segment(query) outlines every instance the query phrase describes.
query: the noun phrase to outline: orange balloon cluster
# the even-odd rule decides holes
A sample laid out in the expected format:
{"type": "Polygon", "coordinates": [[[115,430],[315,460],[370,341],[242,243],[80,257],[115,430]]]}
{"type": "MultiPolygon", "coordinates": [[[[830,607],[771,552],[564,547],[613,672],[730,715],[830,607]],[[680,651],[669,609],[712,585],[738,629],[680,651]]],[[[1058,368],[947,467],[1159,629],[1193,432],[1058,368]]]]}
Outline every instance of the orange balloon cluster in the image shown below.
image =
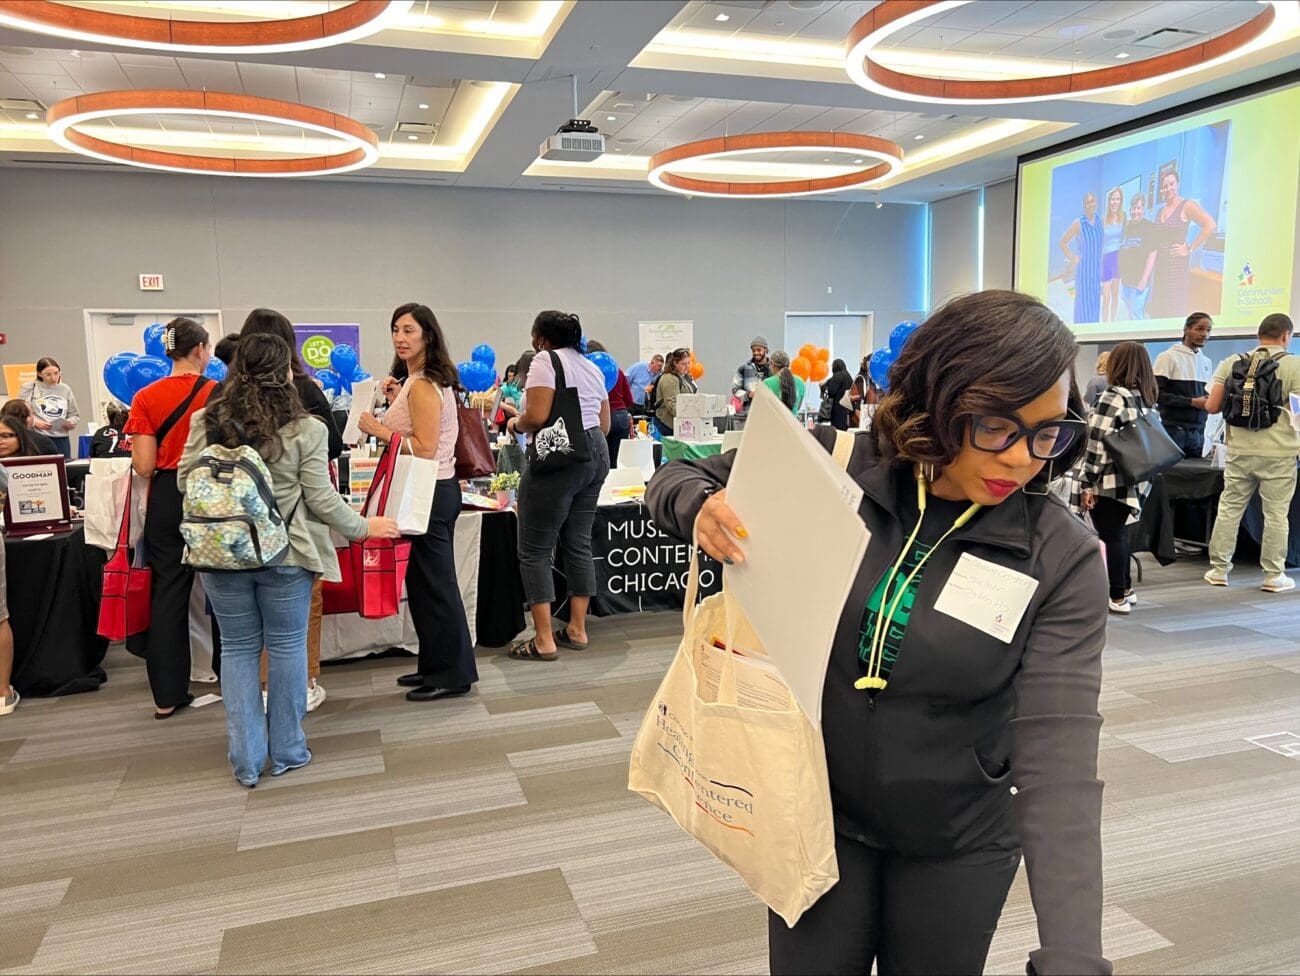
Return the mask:
{"type": "Polygon", "coordinates": [[[820,383],[828,377],[830,373],[829,361],[830,355],[830,350],[826,348],[819,348],[810,343],[802,346],[790,366],[792,373],[804,380],[820,383]]]}
{"type": "Polygon", "coordinates": [[[704,367],[696,361],[695,355],[692,349],[690,356],[690,360],[689,375],[695,380],[699,380],[704,374],[704,367]]]}

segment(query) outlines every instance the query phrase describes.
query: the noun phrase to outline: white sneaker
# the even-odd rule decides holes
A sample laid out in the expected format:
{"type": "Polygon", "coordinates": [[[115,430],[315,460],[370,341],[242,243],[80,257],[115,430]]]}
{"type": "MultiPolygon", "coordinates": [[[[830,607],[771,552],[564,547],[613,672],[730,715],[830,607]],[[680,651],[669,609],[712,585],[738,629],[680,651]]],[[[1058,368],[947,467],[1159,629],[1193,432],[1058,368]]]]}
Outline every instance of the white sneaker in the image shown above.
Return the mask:
{"type": "Polygon", "coordinates": [[[1130,607],[1135,607],[1138,601],[1135,592],[1130,592],[1125,595],[1125,600],[1130,607]]]}
{"type": "Polygon", "coordinates": [[[307,711],[311,712],[315,710],[326,700],[327,694],[324,688],[318,681],[309,686],[307,697],[307,711]]]}
{"type": "Polygon", "coordinates": [[[217,683],[219,679],[215,673],[209,670],[203,673],[197,673],[192,671],[189,680],[193,683],[217,683]]]}
{"type": "Polygon", "coordinates": [[[0,715],[6,715],[15,711],[21,699],[20,695],[14,687],[10,686],[8,694],[0,700],[0,715]]]}
{"type": "Polygon", "coordinates": [[[1215,568],[1212,568],[1203,575],[1203,580],[1211,585],[1227,587],[1229,583],[1227,574],[1215,568]]]}
{"type": "Polygon", "coordinates": [[[1266,578],[1260,588],[1264,591],[1274,593],[1279,593],[1289,591],[1296,588],[1296,583],[1294,579],[1285,574],[1266,578]]]}
{"type": "Polygon", "coordinates": [[[1108,608],[1111,613],[1127,615],[1131,613],[1132,608],[1125,598],[1118,600],[1108,600],[1108,608]]]}

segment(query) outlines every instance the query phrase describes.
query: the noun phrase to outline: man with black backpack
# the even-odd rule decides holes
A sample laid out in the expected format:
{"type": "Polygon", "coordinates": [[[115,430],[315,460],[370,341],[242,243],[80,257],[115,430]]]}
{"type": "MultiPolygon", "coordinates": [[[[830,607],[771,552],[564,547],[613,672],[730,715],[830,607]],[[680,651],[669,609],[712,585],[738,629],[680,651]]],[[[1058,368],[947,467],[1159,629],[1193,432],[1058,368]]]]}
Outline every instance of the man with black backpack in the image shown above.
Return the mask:
{"type": "Polygon", "coordinates": [[[1300,432],[1291,425],[1290,395],[1300,394],[1300,359],[1286,353],[1294,326],[1288,315],[1276,313],[1265,316],[1258,330],[1259,347],[1251,353],[1234,356],[1220,364],[1214,374],[1208,396],[1207,411],[1224,414],[1227,448],[1224,488],[1210,544],[1211,569],[1203,577],[1210,585],[1227,586],[1239,525],[1247,504],[1258,489],[1263,507],[1264,527],[1260,561],[1266,577],[1260,589],[1269,592],[1284,592],[1295,588],[1295,581],[1284,573],[1288,546],[1290,504],[1296,488],[1296,465],[1300,450],[1300,432]]]}

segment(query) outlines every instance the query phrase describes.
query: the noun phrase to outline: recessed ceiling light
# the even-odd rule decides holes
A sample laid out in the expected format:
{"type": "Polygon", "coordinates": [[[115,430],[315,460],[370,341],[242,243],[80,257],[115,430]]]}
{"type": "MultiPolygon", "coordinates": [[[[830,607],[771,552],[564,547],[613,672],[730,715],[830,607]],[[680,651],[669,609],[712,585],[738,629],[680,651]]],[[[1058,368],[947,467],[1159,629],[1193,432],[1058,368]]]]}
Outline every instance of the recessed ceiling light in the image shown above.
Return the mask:
{"type": "Polygon", "coordinates": [[[1115,57],[1120,60],[1126,59],[1132,56],[1127,52],[1118,52],[1115,57]]]}
{"type": "Polygon", "coordinates": [[[917,134],[914,138],[915,141],[920,141],[924,139],[924,135],[920,134],[917,134]]]}
{"type": "Polygon", "coordinates": [[[428,103],[419,103],[419,109],[424,110],[428,110],[430,107],[428,103]]]}
{"type": "Polygon", "coordinates": [[[829,157],[823,157],[822,161],[828,163],[831,161],[829,157]]]}
{"type": "Polygon", "coordinates": [[[862,158],[857,158],[853,160],[854,164],[858,164],[859,165],[864,163],[866,161],[862,158]]]}
{"type": "Polygon", "coordinates": [[[717,22],[726,22],[730,20],[730,16],[725,13],[718,13],[714,20],[717,22]]]}
{"type": "Polygon", "coordinates": [[[26,113],[26,118],[30,120],[36,120],[40,118],[39,113],[33,112],[26,113]]]}
{"type": "Polygon", "coordinates": [[[374,78],[382,80],[386,78],[386,74],[381,72],[374,73],[374,78]]]}
{"type": "Polygon", "coordinates": [[[71,50],[70,53],[72,57],[77,58],[81,58],[81,53],[77,50],[71,50]]]}
{"type": "Polygon", "coordinates": [[[409,141],[418,141],[418,136],[416,135],[408,135],[407,137],[409,141]]]}
{"type": "Polygon", "coordinates": [[[611,122],[616,121],[617,121],[617,117],[613,115],[607,115],[607,121],[611,122]]]}

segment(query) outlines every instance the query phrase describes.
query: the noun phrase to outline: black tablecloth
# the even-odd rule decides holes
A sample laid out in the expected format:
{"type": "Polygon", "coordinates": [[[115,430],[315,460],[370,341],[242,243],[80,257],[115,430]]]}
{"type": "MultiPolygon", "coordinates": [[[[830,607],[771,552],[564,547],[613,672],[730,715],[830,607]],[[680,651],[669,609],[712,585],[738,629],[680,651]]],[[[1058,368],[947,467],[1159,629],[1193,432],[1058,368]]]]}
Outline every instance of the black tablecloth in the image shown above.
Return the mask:
{"type": "Polygon", "coordinates": [[[102,550],[86,545],[82,529],[35,541],[5,538],[8,607],[16,647],[12,682],[21,694],[33,697],[65,695],[95,690],[108,678],[101,666],[109,642],[96,634],[103,567],[108,555],[102,550]]]}
{"type": "Polygon", "coordinates": [[[517,516],[513,511],[485,513],[481,521],[480,554],[476,632],[478,645],[485,647],[502,647],[514,640],[525,627],[524,608],[525,598],[518,567],[517,544],[517,516]]]}

